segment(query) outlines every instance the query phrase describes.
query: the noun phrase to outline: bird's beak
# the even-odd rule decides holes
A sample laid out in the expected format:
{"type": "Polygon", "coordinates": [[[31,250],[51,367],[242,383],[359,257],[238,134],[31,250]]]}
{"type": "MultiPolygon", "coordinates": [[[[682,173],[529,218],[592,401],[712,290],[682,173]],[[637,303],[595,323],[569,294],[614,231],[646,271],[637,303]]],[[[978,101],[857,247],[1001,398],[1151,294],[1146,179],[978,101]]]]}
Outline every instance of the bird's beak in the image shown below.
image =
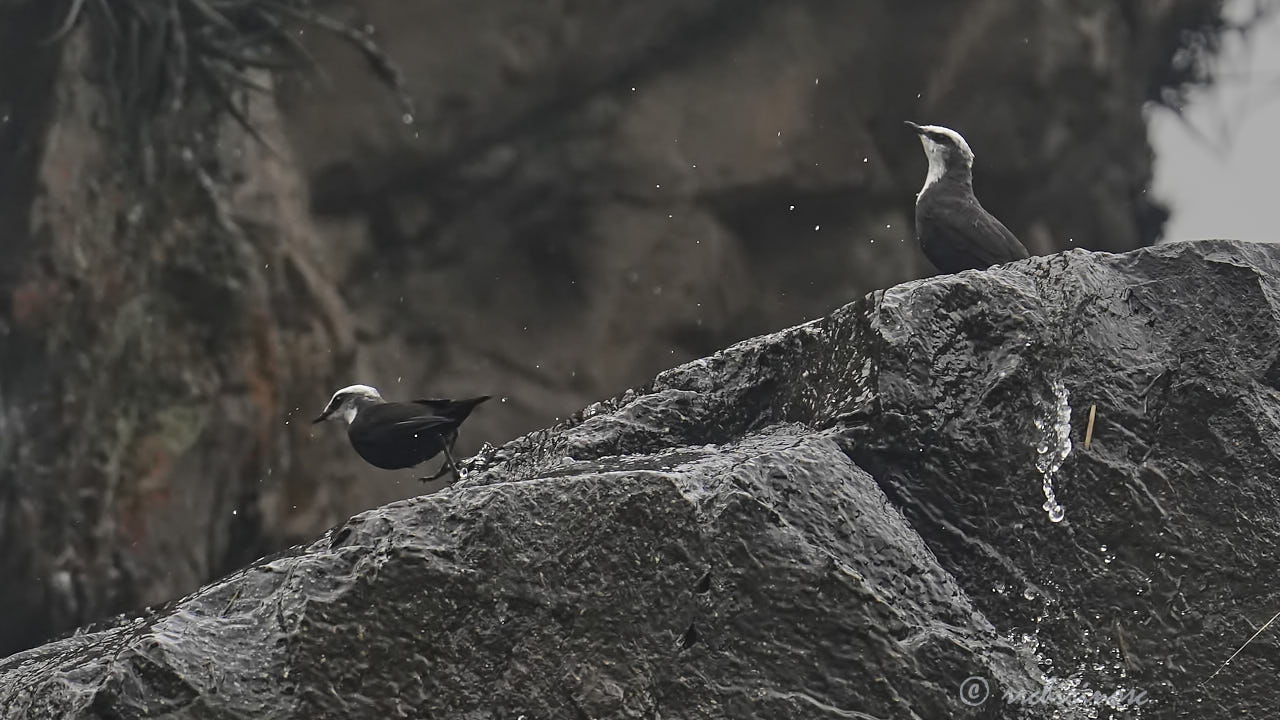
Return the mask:
{"type": "Polygon", "coordinates": [[[904,121],[905,125],[910,128],[918,134],[923,133],[923,127],[913,122],[909,121],[904,121]]]}
{"type": "Polygon", "coordinates": [[[317,424],[326,420],[330,415],[331,413],[328,409],[319,416],[313,420],[313,424],[317,424]]]}

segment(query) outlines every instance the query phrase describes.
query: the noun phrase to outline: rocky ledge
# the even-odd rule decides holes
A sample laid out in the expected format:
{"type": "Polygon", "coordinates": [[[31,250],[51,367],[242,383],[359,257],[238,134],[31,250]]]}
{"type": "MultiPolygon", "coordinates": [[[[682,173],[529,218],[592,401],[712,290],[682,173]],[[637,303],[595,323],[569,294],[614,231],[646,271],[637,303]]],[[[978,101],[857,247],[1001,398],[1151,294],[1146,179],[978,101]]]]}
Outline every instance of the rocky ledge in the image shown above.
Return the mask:
{"type": "Polygon", "coordinates": [[[650,385],[588,408],[566,423],[480,453],[454,488],[361,513],[311,544],[265,559],[167,606],[119,618],[0,661],[0,715],[7,718],[541,718],[1264,717],[1280,704],[1276,627],[1247,642],[1280,607],[1275,583],[1280,544],[1280,246],[1204,240],[1115,255],[1073,251],[993,269],[906,283],[868,296],[820,320],[748,341],[659,375],[650,385]]]}

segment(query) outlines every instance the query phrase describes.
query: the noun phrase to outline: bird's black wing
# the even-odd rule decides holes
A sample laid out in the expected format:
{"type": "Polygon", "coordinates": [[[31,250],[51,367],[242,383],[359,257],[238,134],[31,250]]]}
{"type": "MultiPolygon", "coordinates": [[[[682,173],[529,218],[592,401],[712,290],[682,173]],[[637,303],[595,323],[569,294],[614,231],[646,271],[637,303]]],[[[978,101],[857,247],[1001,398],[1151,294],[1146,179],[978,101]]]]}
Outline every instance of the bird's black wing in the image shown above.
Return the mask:
{"type": "Polygon", "coordinates": [[[931,197],[931,202],[917,204],[917,229],[926,256],[944,272],[957,272],[964,269],[980,269],[1029,257],[1027,250],[1004,224],[983,209],[975,198],[958,196],[931,197]]]}
{"type": "Polygon", "coordinates": [[[429,407],[423,407],[416,403],[384,403],[368,407],[360,412],[352,428],[358,423],[371,428],[384,428],[388,432],[403,433],[409,435],[419,432],[445,428],[456,424],[453,419],[429,407]]]}
{"type": "Polygon", "coordinates": [[[419,399],[411,401],[415,404],[426,406],[436,413],[441,414],[459,402],[452,399],[430,398],[425,399],[419,399]]]}
{"type": "Polygon", "coordinates": [[[404,403],[385,403],[367,407],[360,411],[348,429],[348,435],[352,445],[365,460],[376,466],[391,469],[409,467],[429,459],[440,452],[447,437],[456,430],[458,423],[455,419],[440,415],[418,404],[404,403]]]}

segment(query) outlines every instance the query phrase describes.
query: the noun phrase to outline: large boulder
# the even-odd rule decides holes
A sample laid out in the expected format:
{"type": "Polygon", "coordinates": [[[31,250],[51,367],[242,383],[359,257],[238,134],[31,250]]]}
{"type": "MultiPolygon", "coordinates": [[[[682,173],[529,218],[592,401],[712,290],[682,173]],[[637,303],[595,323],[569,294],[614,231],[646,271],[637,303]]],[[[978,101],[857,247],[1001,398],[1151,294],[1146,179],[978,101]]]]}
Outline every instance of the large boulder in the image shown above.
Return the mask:
{"type": "Polygon", "coordinates": [[[727,0],[404,2],[400,0],[209,2],[0,0],[0,546],[0,617],[0,655],[23,649],[107,615],[171,600],[264,554],[309,539],[353,513],[421,492],[412,472],[372,472],[342,442],[338,427],[305,424],[335,388],[362,381],[395,398],[486,393],[504,398],[469,419],[459,452],[518,436],[733,341],[817,317],[850,298],[931,272],[911,240],[911,201],[925,174],[925,159],[902,119],[956,125],[978,151],[977,193],[1038,254],[1076,246],[1125,251],[1158,238],[1163,213],[1147,192],[1152,165],[1142,108],[1196,79],[1223,28],[1217,0],[1113,3],[1100,0],[858,2],[727,0]],[[274,27],[316,59],[316,72],[248,73],[226,57],[260,57],[274,27]],[[390,92],[367,60],[379,46],[396,69],[405,94],[390,92]],[[338,16],[328,32],[287,12],[315,5],[338,16]],[[243,97],[212,92],[211,81],[255,89],[243,97]],[[252,132],[228,115],[236,106],[252,132]]]}
{"type": "Polygon", "coordinates": [[[1280,534],[1280,246],[1207,241],[1163,246],[1121,255],[1072,252],[893,287],[801,326],[751,340],[661,374],[647,385],[469,460],[467,478],[445,491],[362,513],[308,545],[270,557],[167,606],[95,627],[0,662],[0,705],[5,717],[736,717],[1118,717],[1175,718],[1263,717],[1280,701],[1273,641],[1264,634],[1233,655],[1275,611],[1273,582],[1280,534]]]}

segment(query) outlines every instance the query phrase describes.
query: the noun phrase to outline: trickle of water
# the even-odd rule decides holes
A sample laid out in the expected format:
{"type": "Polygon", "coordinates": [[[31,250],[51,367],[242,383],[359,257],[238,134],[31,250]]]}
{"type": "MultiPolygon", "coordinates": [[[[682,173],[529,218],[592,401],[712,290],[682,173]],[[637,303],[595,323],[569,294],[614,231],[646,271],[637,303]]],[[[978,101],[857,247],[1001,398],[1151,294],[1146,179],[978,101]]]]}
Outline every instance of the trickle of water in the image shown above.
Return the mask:
{"type": "Polygon", "coordinates": [[[1047,513],[1050,521],[1056,523],[1064,519],[1065,511],[1057,501],[1054,489],[1054,477],[1071,451],[1072,445],[1070,438],[1071,424],[1071,408],[1069,404],[1069,394],[1062,380],[1055,380],[1050,384],[1054,397],[1054,405],[1044,417],[1035,421],[1035,425],[1043,433],[1036,447],[1037,457],[1036,466],[1043,479],[1042,484],[1046,500],[1042,507],[1047,513]]]}

